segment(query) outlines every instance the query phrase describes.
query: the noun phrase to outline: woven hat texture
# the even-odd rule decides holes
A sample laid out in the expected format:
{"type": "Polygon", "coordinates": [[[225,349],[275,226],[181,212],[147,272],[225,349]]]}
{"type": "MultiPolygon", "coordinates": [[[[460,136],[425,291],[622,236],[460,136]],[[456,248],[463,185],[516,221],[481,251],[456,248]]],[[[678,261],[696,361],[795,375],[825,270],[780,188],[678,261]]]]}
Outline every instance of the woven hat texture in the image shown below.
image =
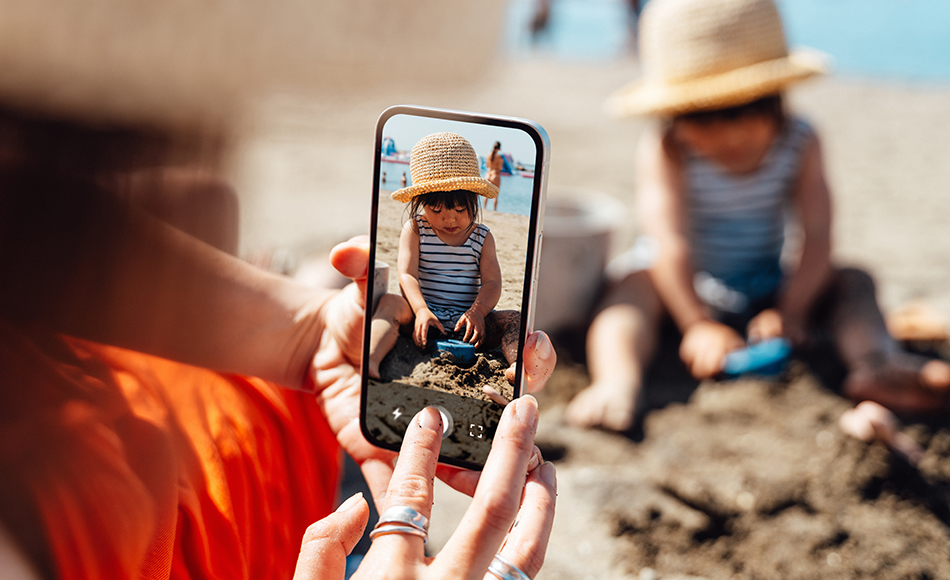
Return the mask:
{"type": "Polygon", "coordinates": [[[474,149],[468,141],[459,135],[448,132],[439,132],[420,139],[414,146],[410,154],[410,172],[413,185],[393,192],[392,197],[395,201],[406,202],[419,195],[440,191],[467,190],[491,199],[498,196],[498,187],[481,177],[479,162],[474,149]]]}
{"type": "Polygon", "coordinates": [[[645,7],[640,26],[640,57],[643,73],[642,77],[613,95],[605,105],[608,111],[619,116],[644,114],[675,115],[689,112],[737,106],[780,91],[793,83],[826,71],[826,57],[816,51],[805,49],[788,52],[780,17],[773,0],[653,0],[645,7]]]}
{"type": "Polygon", "coordinates": [[[471,54],[491,54],[497,42],[504,5],[501,0],[474,3],[433,0],[11,0],[0,2],[0,104],[30,112],[86,121],[130,124],[202,126],[230,120],[252,100],[275,93],[311,95],[335,101],[358,92],[390,90],[395,82],[427,86],[472,81],[492,64],[471,54]]]}

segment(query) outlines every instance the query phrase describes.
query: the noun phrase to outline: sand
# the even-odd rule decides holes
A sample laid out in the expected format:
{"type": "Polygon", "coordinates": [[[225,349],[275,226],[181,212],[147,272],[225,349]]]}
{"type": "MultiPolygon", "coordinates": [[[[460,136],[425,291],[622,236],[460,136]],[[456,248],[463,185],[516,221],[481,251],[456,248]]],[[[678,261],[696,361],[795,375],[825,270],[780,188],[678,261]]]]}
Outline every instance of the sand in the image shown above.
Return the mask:
{"type": "MultiPolygon", "coordinates": [[[[558,513],[541,580],[597,578],[928,578],[950,577],[947,556],[950,534],[950,423],[908,419],[904,430],[927,449],[920,469],[914,469],[879,445],[845,439],[834,424],[849,404],[801,364],[783,381],[708,382],[649,415],[640,441],[608,433],[571,429],[562,422],[564,404],[587,380],[581,359],[559,344],[562,362],[541,396],[542,412],[538,442],[559,471],[558,513]]],[[[502,64],[488,83],[475,87],[396,87],[389,93],[315,104],[286,98],[268,104],[232,161],[232,173],[243,198],[244,250],[287,247],[306,255],[368,228],[374,120],[387,105],[408,102],[528,117],[544,125],[552,140],[550,195],[571,195],[581,187],[613,195],[633,211],[632,150],[645,121],[612,121],[599,112],[603,97],[635,76],[635,62],[561,63],[537,59],[502,64]]],[[[835,255],[842,263],[860,264],[875,273],[883,306],[890,311],[911,300],[922,299],[950,318],[950,238],[947,234],[947,185],[950,181],[950,87],[896,84],[835,77],[804,85],[790,93],[792,107],[812,120],[823,138],[826,168],[835,201],[835,255]]],[[[429,546],[435,554],[453,532],[469,500],[441,485],[437,489],[429,546]]],[[[632,222],[615,233],[611,254],[624,249],[636,233],[632,222]]]]}

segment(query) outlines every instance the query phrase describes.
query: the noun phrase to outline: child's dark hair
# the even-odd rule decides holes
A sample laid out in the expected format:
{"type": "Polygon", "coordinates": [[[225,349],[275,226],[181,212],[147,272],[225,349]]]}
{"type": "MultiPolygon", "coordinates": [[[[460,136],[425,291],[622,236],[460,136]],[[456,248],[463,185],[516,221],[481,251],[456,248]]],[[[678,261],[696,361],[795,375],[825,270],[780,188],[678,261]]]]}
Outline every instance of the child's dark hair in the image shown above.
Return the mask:
{"type": "Polygon", "coordinates": [[[431,192],[414,197],[409,203],[409,212],[410,216],[416,215],[421,207],[444,208],[453,209],[456,207],[462,207],[468,210],[473,223],[479,222],[479,211],[478,194],[464,189],[459,190],[431,192]]]}
{"type": "Polygon", "coordinates": [[[701,124],[708,124],[720,121],[731,121],[750,116],[763,116],[773,119],[779,128],[785,127],[786,115],[781,94],[776,94],[761,98],[751,102],[732,107],[710,110],[704,110],[685,113],[675,117],[673,122],[683,120],[701,124]]]}

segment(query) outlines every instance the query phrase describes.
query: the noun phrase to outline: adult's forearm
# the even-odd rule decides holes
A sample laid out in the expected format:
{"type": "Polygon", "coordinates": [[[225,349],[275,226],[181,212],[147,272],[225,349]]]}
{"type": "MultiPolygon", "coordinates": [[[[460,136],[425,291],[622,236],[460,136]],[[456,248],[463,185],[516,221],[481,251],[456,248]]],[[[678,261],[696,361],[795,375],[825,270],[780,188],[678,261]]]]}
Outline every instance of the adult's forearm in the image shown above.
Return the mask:
{"type": "Polygon", "coordinates": [[[303,336],[320,336],[317,330],[303,326],[316,323],[317,317],[300,317],[303,310],[317,307],[329,294],[300,286],[288,278],[273,275],[215,249],[159,221],[133,211],[125,211],[123,223],[114,224],[114,234],[88,245],[78,256],[75,272],[62,292],[56,311],[50,313],[49,322],[63,332],[208,368],[262,377],[292,386],[302,384],[315,344],[307,344],[303,336]]]}

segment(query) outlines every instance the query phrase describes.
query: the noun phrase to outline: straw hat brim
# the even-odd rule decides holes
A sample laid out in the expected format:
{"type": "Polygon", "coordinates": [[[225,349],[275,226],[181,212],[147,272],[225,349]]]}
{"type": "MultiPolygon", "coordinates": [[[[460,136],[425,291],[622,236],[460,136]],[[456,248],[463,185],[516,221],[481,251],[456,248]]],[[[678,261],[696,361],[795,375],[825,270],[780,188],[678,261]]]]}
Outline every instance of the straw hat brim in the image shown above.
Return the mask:
{"type": "Polygon", "coordinates": [[[605,103],[605,109],[609,114],[620,117],[652,114],[664,116],[673,116],[684,113],[737,106],[779,92],[791,84],[827,72],[827,57],[822,53],[811,50],[798,50],[782,58],[765,61],[719,74],[671,83],[664,83],[649,79],[641,79],[617,91],[605,103]]]}
{"type": "Polygon", "coordinates": [[[467,190],[490,199],[496,198],[499,192],[499,188],[482,177],[455,177],[448,179],[427,181],[423,183],[398,190],[392,193],[392,199],[401,202],[407,202],[420,195],[441,191],[467,190]]]}

